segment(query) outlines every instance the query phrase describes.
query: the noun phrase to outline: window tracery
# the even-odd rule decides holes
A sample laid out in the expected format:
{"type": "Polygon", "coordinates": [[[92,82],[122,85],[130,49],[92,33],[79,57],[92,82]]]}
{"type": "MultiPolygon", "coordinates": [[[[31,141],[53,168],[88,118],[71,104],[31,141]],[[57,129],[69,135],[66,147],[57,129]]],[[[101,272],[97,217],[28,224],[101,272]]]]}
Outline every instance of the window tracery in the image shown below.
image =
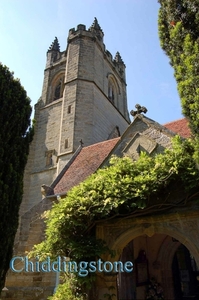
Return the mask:
{"type": "Polygon", "coordinates": [[[107,75],[108,79],[108,97],[109,101],[117,107],[118,105],[118,98],[119,90],[117,81],[113,74],[112,75],[111,73],[107,75]]]}
{"type": "Polygon", "coordinates": [[[115,88],[112,82],[113,81],[109,81],[108,90],[108,97],[110,101],[114,104],[115,94],[115,88]]]}
{"type": "Polygon", "coordinates": [[[55,82],[53,94],[53,101],[54,101],[63,97],[64,85],[64,76],[61,77],[55,82]]]}

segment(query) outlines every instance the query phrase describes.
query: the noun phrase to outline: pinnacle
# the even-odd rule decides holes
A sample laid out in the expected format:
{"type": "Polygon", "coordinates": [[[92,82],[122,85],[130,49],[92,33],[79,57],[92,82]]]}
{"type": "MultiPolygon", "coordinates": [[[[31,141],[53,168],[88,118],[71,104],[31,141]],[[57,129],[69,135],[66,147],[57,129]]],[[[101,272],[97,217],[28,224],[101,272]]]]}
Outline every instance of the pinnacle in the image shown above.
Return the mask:
{"type": "Polygon", "coordinates": [[[58,51],[60,52],[60,47],[57,37],[55,37],[55,38],[48,50],[49,51],[53,51],[51,50],[58,51]]]}
{"type": "Polygon", "coordinates": [[[98,31],[99,29],[103,34],[103,32],[100,26],[96,17],[95,17],[93,22],[89,29],[90,30],[94,29],[98,31]]]}
{"type": "Polygon", "coordinates": [[[119,52],[116,52],[116,54],[114,60],[115,61],[118,63],[124,63],[119,52]]]}

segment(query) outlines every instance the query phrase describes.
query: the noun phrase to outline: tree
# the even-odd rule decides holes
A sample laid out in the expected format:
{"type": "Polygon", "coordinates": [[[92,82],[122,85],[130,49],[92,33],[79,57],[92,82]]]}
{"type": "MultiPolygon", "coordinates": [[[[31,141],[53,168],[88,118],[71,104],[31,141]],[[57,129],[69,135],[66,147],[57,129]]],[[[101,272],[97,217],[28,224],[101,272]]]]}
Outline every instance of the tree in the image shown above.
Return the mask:
{"type": "Polygon", "coordinates": [[[30,126],[30,121],[31,109],[30,100],[27,96],[26,92],[18,79],[14,79],[13,73],[9,71],[7,67],[0,64],[0,292],[4,285],[6,273],[9,267],[9,262],[12,256],[14,240],[18,225],[18,218],[19,208],[22,200],[23,188],[23,175],[28,156],[29,146],[33,136],[33,127],[30,126]]]}
{"type": "Polygon", "coordinates": [[[190,127],[198,143],[199,135],[199,9],[198,11],[199,4],[199,0],[158,0],[161,6],[159,12],[159,34],[161,46],[170,59],[170,64],[174,69],[174,73],[177,83],[179,95],[181,99],[182,111],[189,121],[190,127]]]}

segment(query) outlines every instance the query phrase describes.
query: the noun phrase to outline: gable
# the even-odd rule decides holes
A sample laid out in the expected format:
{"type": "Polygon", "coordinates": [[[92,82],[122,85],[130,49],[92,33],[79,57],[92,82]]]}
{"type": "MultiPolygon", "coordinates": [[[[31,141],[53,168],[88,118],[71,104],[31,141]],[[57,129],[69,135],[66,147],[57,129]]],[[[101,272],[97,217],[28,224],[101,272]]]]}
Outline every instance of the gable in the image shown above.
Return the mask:
{"type": "Polygon", "coordinates": [[[171,140],[175,134],[163,126],[156,122],[142,115],[137,115],[133,121],[124,133],[121,138],[120,142],[116,145],[107,158],[104,164],[107,164],[109,159],[111,155],[115,155],[120,157],[124,156],[128,156],[136,160],[141,152],[145,152],[150,155],[154,155],[157,153],[163,152],[165,148],[171,148],[172,145],[171,140]]]}
{"type": "Polygon", "coordinates": [[[156,148],[157,146],[157,142],[156,142],[152,139],[137,132],[126,146],[123,150],[123,154],[126,156],[132,157],[135,161],[136,160],[138,159],[141,152],[145,152],[150,155],[151,155],[156,148]]]}

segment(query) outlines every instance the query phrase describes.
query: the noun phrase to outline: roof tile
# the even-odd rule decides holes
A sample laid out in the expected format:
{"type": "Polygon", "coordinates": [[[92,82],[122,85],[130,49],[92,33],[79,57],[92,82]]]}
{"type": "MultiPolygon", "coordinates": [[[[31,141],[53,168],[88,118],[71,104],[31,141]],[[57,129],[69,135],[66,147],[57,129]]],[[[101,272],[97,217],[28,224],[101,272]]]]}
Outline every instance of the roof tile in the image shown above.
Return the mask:
{"type": "Polygon", "coordinates": [[[191,137],[191,133],[190,129],[188,125],[188,120],[184,118],[182,119],[181,119],[164,124],[165,127],[170,130],[177,134],[178,134],[183,137],[186,138],[187,138],[191,137]]]}
{"type": "Polygon", "coordinates": [[[60,194],[66,192],[74,186],[77,185],[84,180],[90,175],[94,173],[100,166],[105,159],[109,154],[116,144],[121,138],[117,138],[91,145],[87,147],[83,147],[75,159],[57,184],[54,189],[54,194],[60,194]]]}

